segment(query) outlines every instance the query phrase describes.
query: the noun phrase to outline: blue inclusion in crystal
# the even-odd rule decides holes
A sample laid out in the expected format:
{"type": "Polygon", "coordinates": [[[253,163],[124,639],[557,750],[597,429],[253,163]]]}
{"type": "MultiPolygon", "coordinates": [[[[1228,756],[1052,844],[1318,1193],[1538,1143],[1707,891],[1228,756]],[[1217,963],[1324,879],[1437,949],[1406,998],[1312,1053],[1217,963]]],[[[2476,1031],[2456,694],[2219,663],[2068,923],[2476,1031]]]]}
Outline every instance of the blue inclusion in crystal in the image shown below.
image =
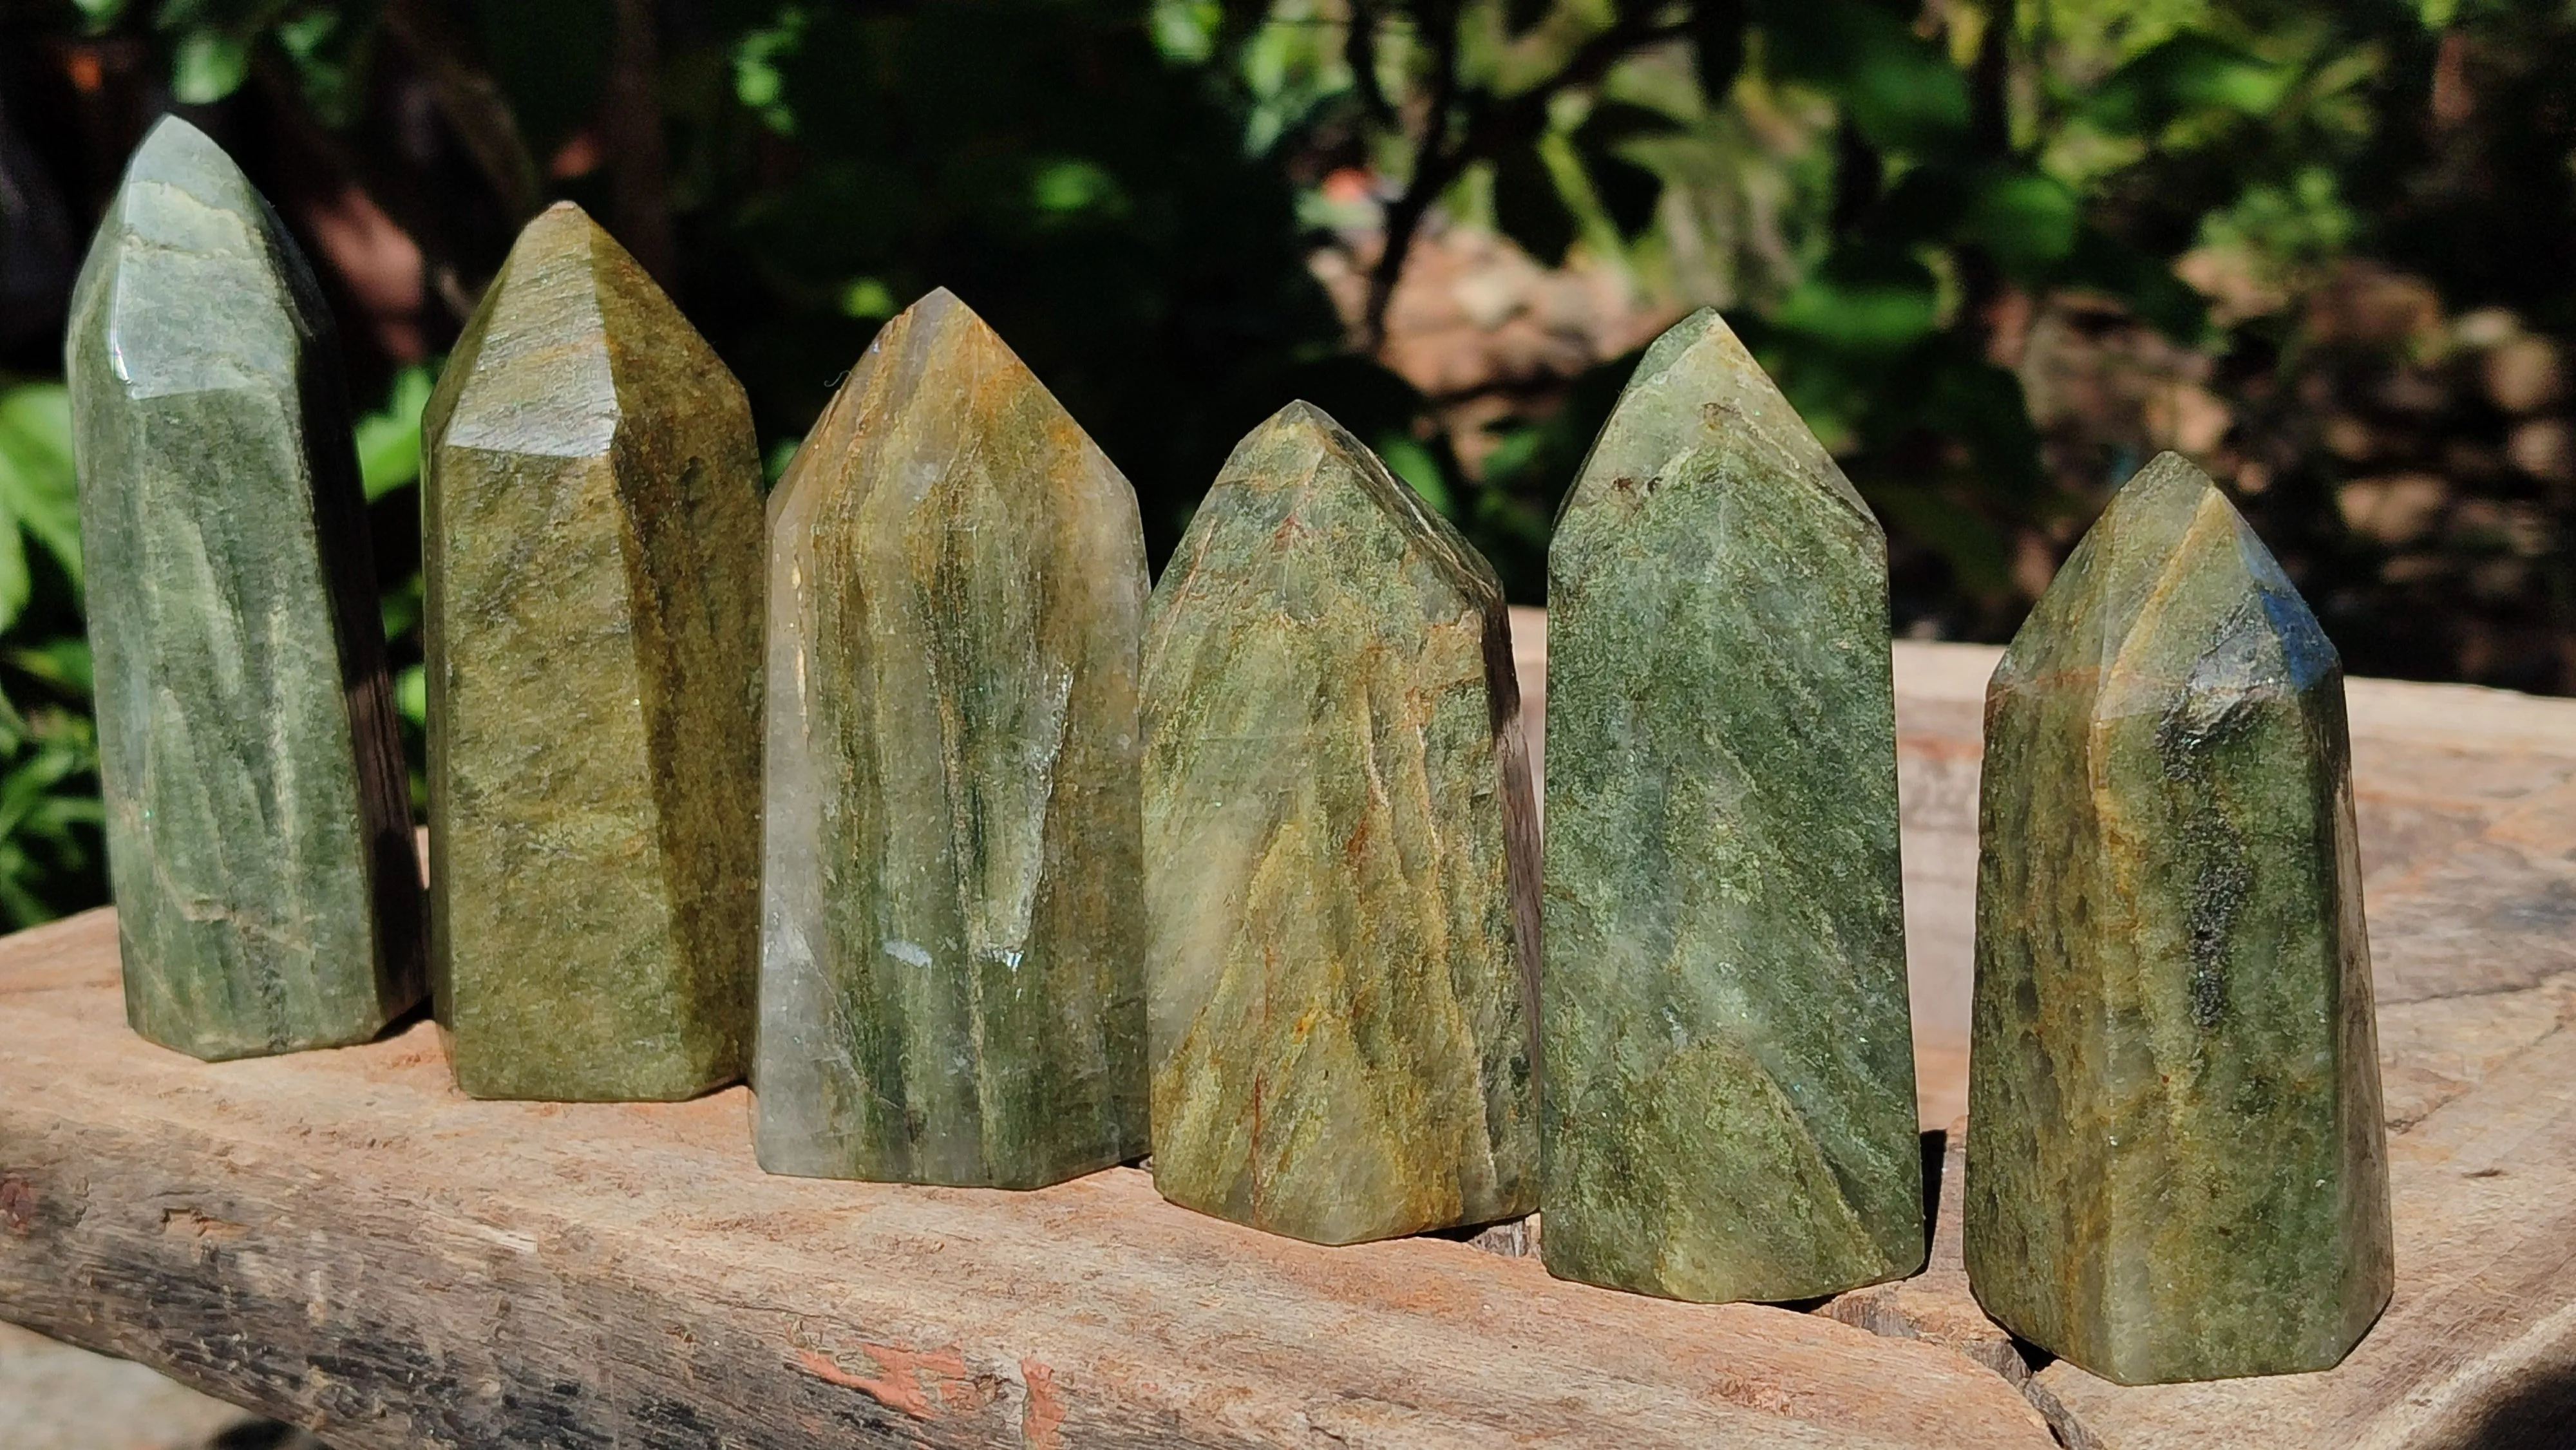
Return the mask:
{"type": "Polygon", "coordinates": [[[2298,590],[2253,530],[2240,519],[2237,526],[2240,556],[2282,650],[2284,664],[2295,690],[2304,692],[2328,674],[2340,671],[2340,656],[2298,590]]]}

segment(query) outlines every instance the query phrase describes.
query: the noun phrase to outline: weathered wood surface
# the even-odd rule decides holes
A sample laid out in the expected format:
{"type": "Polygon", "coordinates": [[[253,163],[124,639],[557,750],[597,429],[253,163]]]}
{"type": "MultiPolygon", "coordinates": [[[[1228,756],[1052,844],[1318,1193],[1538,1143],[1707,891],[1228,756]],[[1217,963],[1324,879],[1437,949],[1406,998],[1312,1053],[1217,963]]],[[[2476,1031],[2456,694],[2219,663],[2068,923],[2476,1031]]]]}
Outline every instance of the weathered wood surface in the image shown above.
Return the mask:
{"type": "MultiPolygon", "coordinates": [[[[209,1392],[321,1429],[343,1450],[422,1445],[1627,1445],[2044,1446],[2049,1439],[2007,1377],[2024,1369],[1966,1293],[1950,1224],[1924,1277],[1837,1300],[1822,1315],[1674,1305],[1549,1281],[1536,1264],[1426,1239],[1331,1251],[1262,1236],[1169,1208],[1129,1169],[1026,1195],[772,1179],[753,1169],[741,1090],[683,1105],[473,1103],[453,1094],[430,1027],[367,1047],[210,1067],[146,1045],[121,1024],[111,922],[97,914],[0,942],[0,1318],[145,1361],[209,1392]]],[[[2576,1446],[2576,1033],[2576,818],[2576,705],[2457,688],[2355,683],[2351,703],[2396,1180],[2400,1290],[2384,1322],[2339,1371],[2271,1380],[2124,1390],[2049,1364],[2028,1385],[2076,1446],[2576,1446]]],[[[1948,1124],[1962,1096],[1979,701],[1991,650],[1899,646],[1909,938],[1925,1121],[1948,1124]]],[[[1517,642],[1535,667],[1544,621],[1515,614],[1517,642]]]]}
{"type": "Polygon", "coordinates": [[[2040,1419],[2002,1380],[1945,1352],[1779,1309],[1672,1305],[1549,1280],[1538,1264],[1430,1238],[1333,1251],[1266,1236],[1162,1204],[1138,1171],[1117,1169],[1037,1193],[909,1188],[766,1177],[753,1166],[742,1090],[673,1106],[473,1102],[454,1093],[430,1026],[366,1047],[209,1066],[143,1043],[121,1021],[111,918],[96,912],[0,946],[0,1317],[151,1364],[198,1388],[315,1429],[340,1450],[410,1447],[1533,1445],[2047,1446],[2040,1419]]]}

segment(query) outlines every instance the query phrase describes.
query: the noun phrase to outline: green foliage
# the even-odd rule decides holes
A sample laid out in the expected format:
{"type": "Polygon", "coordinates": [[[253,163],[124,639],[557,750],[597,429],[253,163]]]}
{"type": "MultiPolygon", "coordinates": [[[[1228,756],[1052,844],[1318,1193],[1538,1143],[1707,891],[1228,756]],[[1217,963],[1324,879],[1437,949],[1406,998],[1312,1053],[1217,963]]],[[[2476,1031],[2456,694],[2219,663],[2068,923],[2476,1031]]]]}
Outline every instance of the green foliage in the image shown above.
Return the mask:
{"type": "MultiPolygon", "coordinates": [[[[1183,517],[1234,441],[1289,395],[1332,392],[1338,325],[1307,269],[1290,179],[1245,148],[1247,109],[1201,67],[1172,59],[1180,27],[1206,14],[1167,6],[1151,29],[1135,11],[1030,0],[968,0],[904,12],[785,5],[764,16],[726,48],[736,106],[751,103],[761,131],[794,136],[800,166],[777,179],[718,169],[710,176],[682,296],[749,389],[766,434],[798,436],[884,317],[936,286],[948,286],[995,325],[1137,483],[1157,553],[1175,540],[1183,517]]],[[[680,151],[719,153],[742,143],[739,113],[719,112],[681,132],[680,151]]]]}
{"type": "Polygon", "coordinates": [[[26,546],[30,538],[46,552],[76,588],[81,570],[67,390],[57,383],[30,383],[0,391],[0,633],[5,633],[28,605],[33,583],[26,546]]]}
{"type": "Polygon", "coordinates": [[[87,714],[90,659],[79,630],[78,591],[81,570],[67,390],[53,381],[0,382],[0,920],[12,927],[30,925],[104,897],[94,732],[87,714]]]}
{"type": "Polygon", "coordinates": [[[353,432],[365,498],[372,504],[416,482],[421,470],[421,418],[435,383],[435,367],[416,364],[397,373],[383,408],[359,417],[353,432]]]}
{"type": "MultiPolygon", "coordinates": [[[[2261,297],[2290,298],[2359,253],[2434,280],[2453,307],[2509,307],[2538,330],[2576,333],[2564,248],[2576,221],[2576,14],[2556,0],[1039,0],[864,7],[821,0],[705,0],[667,13],[650,87],[615,87],[620,7],[607,0],[155,0],[0,0],[42,12],[65,34],[119,33],[154,49],[175,97],[303,128],[346,157],[391,164],[385,88],[406,78],[468,159],[428,172],[351,168],[421,243],[461,299],[496,267],[510,227],[552,187],[619,229],[660,216],[677,239],[673,290],[750,392],[771,477],[880,323],[934,285],[953,288],[1002,332],[1136,483],[1154,556],[1165,554],[1235,439],[1292,396],[1335,412],[1493,557],[1515,599],[1539,599],[1550,520],[1634,358],[1608,360],[1470,440],[1368,351],[1394,272],[1382,267],[1358,329],[1327,300],[1310,266],[1318,248],[1345,242],[1364,267],[1381,224],[1396,255],[1442,219],[1497,228],[1542,263],[1611,269],[1655,310],[1719,304],[1889,524],[1901,623],[1994,638],[2019,616],[2032,540],[2064,541],[2134,458],[2112,452],[2093,481],[2048,471],[2016,366],[2016,318],[2047,297],[2088,296],[2215,360],[2253,398],[2279,391],[2306,344],[2286,304],[2215,307],[2176,273],[2186,255],[2217,260],[2261,297]],[[639,201],[616,178],[614,106],[649,93],[669,156],[659,190],[639,201]],[[2476,57],[2477,117],[2427,120],[2462,53],[2476,57]]],[[[15,920],[93,900],[97,875],[76,548],[60,388],[31,382],[0,393],[0,683],[15,702],[0,721],[0,905],[15,920]]],[[[426,366],[400,371],[355,438],[388,584],[383,613],[415,748],[423,702],[413,505],[426,366]]],[[[2266,534],[2339,558],[2326,478],[2268,494],[2266,534]]]]}
{"type": "Polygon", "coordinates": [[[50,920],[66,909],[103,899],[103,813],[96,786],[97,755],[93,724],[85,715],[61,706],[48,706],[23,717],[0,700],[8,718],[0,719],[0,914],[13,929],[50,920]]]}

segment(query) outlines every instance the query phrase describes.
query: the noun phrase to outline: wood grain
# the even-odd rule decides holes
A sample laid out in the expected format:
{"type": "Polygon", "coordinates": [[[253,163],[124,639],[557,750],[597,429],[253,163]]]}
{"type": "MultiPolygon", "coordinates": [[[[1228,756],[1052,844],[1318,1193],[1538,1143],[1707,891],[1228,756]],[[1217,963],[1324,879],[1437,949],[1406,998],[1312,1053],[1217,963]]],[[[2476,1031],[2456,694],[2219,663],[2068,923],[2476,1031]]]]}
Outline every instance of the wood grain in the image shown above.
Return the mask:
{"type": "Polygon", "coordinates": [[[767,1177],[753,1166],[741,1090],[679,1105],[474,1102],[454,1092],[430,1026],[369,1046],[208,1067],[141,1042],[120,1019],[111,918],[96,912],[0,944],[0,1316],[152,1365],[197,1388],[315,1429],[341,1450],[431,1446],[1683,1446],[2047,1446],[2046,1429],[2008,1384],[1955,1356],[1779,1309],[1674,1305],[1551,1281],[1536,1264],[1430,1238],[1333,1251],[1269,1237],[1164,1205],[1132,1168],[1033,1193],[892,1187],[767,1177]]]}

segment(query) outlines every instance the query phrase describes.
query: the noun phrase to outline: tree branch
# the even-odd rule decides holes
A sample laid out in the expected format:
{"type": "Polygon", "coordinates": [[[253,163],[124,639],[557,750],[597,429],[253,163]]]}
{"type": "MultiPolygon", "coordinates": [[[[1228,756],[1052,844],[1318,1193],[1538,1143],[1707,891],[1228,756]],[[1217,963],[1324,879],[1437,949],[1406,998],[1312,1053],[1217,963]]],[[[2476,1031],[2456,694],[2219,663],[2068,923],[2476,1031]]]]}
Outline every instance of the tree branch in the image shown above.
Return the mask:
{"type": "Polygon", "coordinates": [[[1345,36],[1345,60],[1353,72],[1354,84],[1371,119],[1380,124],[1394,124],[1397,118],[1377,75],[1377,33],[1380,17],[1376,0],[1350,0],[1350,13],[1345,36]]]}
{"type": "Polygon", "coordinates": [[[653,0],[616,0],[615,42],[607,81],[603,127],[608,156],[614,228],[622,244],[667,291],[677,288],[677,261],[667,178],[666,146],[658,90],[658,40],[653,0]]]}
{"type": "Polygon", "coordinates": [[[1560,71],[1536,86],[1496,101],[1476,97],[1462,134],[1454,146],[1447,144],[1455,125],[1449,112],[1457,105],[1457,8],[1449,3],[1436,6],[1443,22],[1434,34],[1435,71],[1431,101],[1406,189],[1386,211],[1382,252],[1372,271],[1361,333],[1364,346],[1372,353],[1383,344],[1386,313],[1418,228],[1437,198],[1473,163],[1534,140],[1545,130],[1554,99],[1565,92],[1597,83],[1618,63],[1637,51],[1687,34],[1687,24],[1656,24],[1649,15],[1630,11],[1583,43],[1560,71]]]}
{"type": "Polygon", "coordinates": [[[1436,0],[1423,8],[1433,56],[1431,88],[1407,188],[1386,211],[1380,257],[1372,271],[1362,326],[1362,342],[1372,354],[1384,343],[1385,316],[1412,239],[1434,198],[1455,178],[1460,166],[1446,146],[1458,86],[1459,6],[1452,0],[1436,0]],[[1436,26],[1427,23],[1436,15],[1436,26]]]}
{"type": "Polygon", "coordinates": [[[472,62],[437,0],[389,0],[384,12],[385,25],[414,57],[449,123],[515,225],[534,214],[544,199],[537,166],[520,131],[514,114],[493,78],[472,62]]]}

